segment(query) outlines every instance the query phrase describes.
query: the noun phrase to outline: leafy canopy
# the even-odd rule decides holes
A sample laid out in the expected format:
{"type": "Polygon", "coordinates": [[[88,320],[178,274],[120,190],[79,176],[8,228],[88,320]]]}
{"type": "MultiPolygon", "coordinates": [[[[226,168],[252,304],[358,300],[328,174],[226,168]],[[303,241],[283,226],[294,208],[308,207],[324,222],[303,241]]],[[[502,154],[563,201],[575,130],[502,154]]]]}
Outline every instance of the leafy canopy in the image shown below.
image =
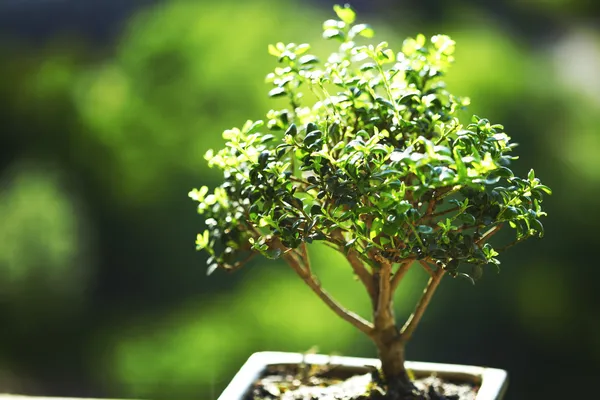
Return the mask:
{"type": "Polygon", "coordinates": [[[448,92],[442,79],[453,61],[455,42],[445,35],[435,35],[428,40],[422,35],[405,40],[400,52],[393,51],[386,42],[363,45],[358,42],[374,36],[373,29],[365,24],[356,24],[352,8],[335,6],[338,19],[323,23],[323,38],[339,42],[339,49],[322,62],[311,53],[309,44],[281,43],[269,46],[268,50],[280,64],[266,79],[272,86],[269,97],[287,99],[289,107],[270,110],[265,121],[248,121],[241,127],[224,131],[225,148],[205,154],[209,165],[223,170],[224,182],[211,193],[206,186],[190,192],[190,197],[199,203],[198,212],[206,216],[207,230],[197,236],[196,246],[209,252],[209,273],[219,267],[230,269],[238,267],[257,252],[271,258],[279,258],[283,249],[295,249],[305,242],[322,241],[341,251],[355,250],[363,261],[376,269],[381,256],[394,264],[409,260],[428,260],[453,275],[477,280],[485,264],[499,264],[497,257],[502,248],[494,248],[487,240],[505,224],[515,229],[516,239],[509,246],[532,236],[543,236],[541,197],[552,192],[536,178],[532,169],[526,177],[516,177],[509,167],[514,147],[502,126],[476,116],[466,125],[460,122],[457,114],[470,102],[448,92]]]}

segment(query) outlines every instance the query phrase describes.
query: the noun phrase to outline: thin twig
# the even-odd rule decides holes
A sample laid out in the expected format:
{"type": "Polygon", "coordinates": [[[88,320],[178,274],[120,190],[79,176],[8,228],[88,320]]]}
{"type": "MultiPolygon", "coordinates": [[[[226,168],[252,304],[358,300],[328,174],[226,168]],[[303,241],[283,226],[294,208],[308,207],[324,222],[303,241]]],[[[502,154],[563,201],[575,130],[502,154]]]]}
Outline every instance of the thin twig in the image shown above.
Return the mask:
{"type": "Polygon", "coordinates": [[[501,224],[500,224],[495,226],[489,230],[478,240],[476,242],[478,245],[486,242],[495,234],[501,229],[503,225],[501,224]]]}
{"type": "Polygon", "coordinates": [[[435,197],[431,199],[428,205],[428,207],[426,211],[426,215],[431,216],[436,207],[437,203],[435,197]]]}
{"type": "Polygon", "coordinates": [[[308,273],[312,273],[310,260],[307,249],[307,245],[306,242],[302,242],[301,246],[300,246],[302,253],[302,260],[303,258],[305,268],[308,273]]]}
{"type": "Polygon", "coordinates": [[[459,206],[448,209],[430,215],[431,219],[432,218],[438,217],[452,212],[455,211],[457,211],[463,207],[460,206],[459,206]]]}
{"type": "Polygon", "coordinates": [[[420,222],[426,219],[426,218],[430,220],[431,220],[431,216],[437,205],[436,199],[433,195],[427,206],[427,208],[422,216],[423,217],[420,217],[418,221],[420,222]]]}
{"type": "Polygon", "coordinates": [[[425,270],[429,275],[429,276],[433,276],[434,274],[433,270],[431,269],[427,263],[423,260],[419,260],[419,262],[425,270]]]}
{"type": "MultiPolygon", "coordinates": [[[[373,325],[368,321],[364,319],[360,316],[350,311],[341,305],[324,290],[310,271],[309,266],[303,268],[299,259],[294,256],[294,252],[288,252],[283,254],[283,258],[325,304],[339,316],[369,336],[373,330],[373,325]]],[[[286,249],[277,238],[272,243],[273,246],[282,250],[282,251],[286,249]]]]}
{"type": "Polygon", "coordinates": [[[301,183],[305,185],[310,186],[311,184],[309,182],[297,177],[292,175],[292,176],[289,177],[290,180],[294,182],[301,183]]]}
{"type": "Polygon", "coordinates": [[[414,260],[410,260],[404,261],[398,268],[396,272],[392,275],[390,287],[392,295],[396,290],[399,285],[399,284],[405,275],[408,271],[414,260]]]}
{"type": "Polygon", "coordinates": [[[353,248],[350,248],[346,253],[344,249],[346,242],[340,228],[339,228],[332,232],[331,237],[338,245],[337,250],[344,255],[350,264],[354,272],[365,287],[373,305],[374,308],[377,300],[377,293],[374,285],[373,276],[365,267],[365,263],[361,258],[359,252],[353,248]]]}
{"type": "Polygon", "coordinates": [[[252,251],[245,259],[238,261],[236,261],[233,265],[231,264],[224,264],[224,268],[229,272],[232,272],[237,270],[241,268],[259,253],[253,252],[252,251]]]}
{"type": "Polygon", "coordinates": [[[500,253],[510,248],[524,240],[528,238],[529,237],[523,237],[519,239],[517,239],[502,247],[495,249],[498,253],[500,253]]]}
{"type": "Polygon", "coordinates": [[[419,323],[429,303],[445,272],[444,268],[439,268],[430,278],[420,300],[419,301],[414,311],[406,322],[401,331],[402,340],[408,341],[411,337],[419,323]]]}
{"type": "Polygon", "coordinates": [[[365,267],[364,263],[357,254],[357,251],[354,249],[350,249],[346,255],[346,257],[350,264],[354,272],[358,277],[365,287],[374,306],[377,298],[377,294],[375,288],[373,280],[373,276],[365,267]]]}

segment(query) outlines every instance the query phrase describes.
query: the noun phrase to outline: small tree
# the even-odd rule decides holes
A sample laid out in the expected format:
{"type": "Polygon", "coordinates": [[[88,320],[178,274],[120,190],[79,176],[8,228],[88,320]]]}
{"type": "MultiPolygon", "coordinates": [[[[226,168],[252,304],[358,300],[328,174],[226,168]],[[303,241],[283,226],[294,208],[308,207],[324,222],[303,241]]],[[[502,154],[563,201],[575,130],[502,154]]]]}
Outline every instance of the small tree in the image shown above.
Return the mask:
{"type": "Polygon", "coordinates": [[[484,264],[500,265],[497,257],[501,251],[532,236],[543,236],[541,201],[544,193],[551,193],[530,170],[526,178],[516,177],[508,167],[513,147],[501,125],[492,125],[488,120],[474,116],[466,127],[459,122],[458,113],[469,101],[448,93],[441,78],[452,62],[455,42],[440,34],[427,41],[423,35],[404,41],[401,52],[395,54],[386,43],[358,46],[356,39],[373,37],[373,30],[366,24],[354,24],[355,14],[349,6],[334,6],[338,19],[325,21],[323,37],[341,42],[339,49],[322,64],[310,53],[308,44],[269,45],[269,52],[282,64],[266,78],[274,87],[268,95],[289,100],[289,108],[270,110],[265,121],[248,122],[242,127],[224,131],[225,149],[205,154],[210,166],[222,169],[225,181],[210,194],[207,187],[192,191],[189,196],[199,202],[198,212],[206,215],[207,230],[197,236],[197,247],[210,252],[208,273],[218,268],[236,270],[258,253],[270,258],[282,258],[333,312],[370,337],[378,349],[384,381],[390,394],[413,389],[404,365],[406,347],[443,276],[464,277],[473,282],[481,276],[484,264]],[[372,306],[372,321],[368,321],[340,305],[321,286],[310,265],[307,244],[317,240],[342,253],[367,292],[372,306]],[[407,271],[414,265],[420,266],[431,276],[412,314],[402,326],[397,325],[393,309],[393,296],[407,271]],[[516,240],[503,247],[495,247],[488,241],[506,224],[516,231],[516,240]]]}

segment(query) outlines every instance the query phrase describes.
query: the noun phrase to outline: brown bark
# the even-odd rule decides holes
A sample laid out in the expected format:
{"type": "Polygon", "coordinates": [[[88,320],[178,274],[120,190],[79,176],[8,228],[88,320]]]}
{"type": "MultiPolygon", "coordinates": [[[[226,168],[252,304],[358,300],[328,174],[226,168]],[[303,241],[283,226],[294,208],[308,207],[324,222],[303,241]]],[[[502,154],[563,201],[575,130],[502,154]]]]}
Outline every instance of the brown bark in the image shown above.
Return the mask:
{"type": "Polygon", "coordinates": [[[386,385],[387,394],[387,398],[392,399],[411,392],[414,388],[404,365],[405,361],[405,343],[395,323],[393,312],[381,312],[376,316],[374,330],[371,337],[376,346],[381,365],[382,378],[386,385]]]}
{"type": "Polygon", "coordinates": [[[400,394],[404,392],[410,392],[413,387],[409,377],[404,366],[405,358],[405,342],[396,324],[393,308],[393,296],[391,273],[391,263],[383,259],[377,259],[381,266],[379,271],[375,276],[378,281],[376,286],[378,291],[377,306],[374,310],[374,327],[372,335],[370,335],[378,350],[378,356],[382,364],[381,369],[388,393],[388,398],[394,398],[394,394],[400,394]]]}
{"type": "Polygon", "coordinates": [[[407,398],[415,389],[405,367],[405,346],[419,323],[430,300],[445,272],[441,267],[433,271],[424,260],[422,264],[427,269],[431,276],[429,281],[413,313],[401,330],[397,327],[393,309],[393,295],[401,280],[414,260],[409,258],[401,264],[395,274],[392,273],[392,263],[378,254],[374,254],[374,260],[379,264],[379,268],[371,274],[364,266],[355,252],[350,254],[349,259],[353,268],[367,288],[373,304],[373,323],[365,320],[358,315],[345,308],[332,298],[322,287],[312,271],[306,245],[302,245],[300,249],[295,250],[286,248],[277,238],[269,238],[269,245],[282,251],[282,257],[327,306],[339,316],[356,327],[371,338],[378,350],[378,356],[381,362],[381,372],[386,391],[386,398],[391,400],[407,398]]]}
{"type": "Polygon", "coordinates": [[[365,267],[363,262],[360,258],[356,250],[350,249],[347,254],[346,257],[350,264],[354,272],[358,277],[365,287],[374,308],[376,301],[376,290],[373,281],[373,277],[369,271],[365,267]]]}
{"type": "Polygon", "coordinates": [[[273,239],[269,242],[273,247],[282,250],[283,254],[282,257],[324,303],[340,317],[350,323],[365,334],[370,335],[373,329],[372,324],[343,306],[330,296],[323,288],[311,271],[310,262],[305,245],[303,245],[299,252],[288,249],[277,239],[273,239]]]}
{"type": "Polygon", "coordinates": [[[378,352],[378,356],[381,362],[381,370],[385,382],[387,386],[387,391],[399,394],[404,393],[409,393],[414,387],[405,367],[405,342],[397,338],[390,341],[380,340],[376,341],[378,352]]]}
{"type": "Polygon", "coordinates": [[[430,301],[438,286],[446,271],[439,267],[431,276],[415,309],[415,310],[408,319],[402,329],[401,334],[404,340],[408,341],[412,336],[422,317],[430,301]]]}
{"type": "Polygon", "coordinates": [[[398,268],[396,272],[391,279],[390,288],[392,295],[394,294],[398,286],[408,271],[413,261],[414,260],[411,259],[404,261],[398,268]]]}
{"type": "MultiPolygon", "coordinates": [[[[440,268],[435,271],[431,270],[431,277],[413,313],[401,330],[397,328],[393,308],[393,293],[398,284],[391,275],[391,265],[384,260],[377,259],[381,266],[378,272],[374,276],[378,281],[376,286],[378,290],[378,304],[374,311],[374,319],[373,330],[370,336],[378,349],[378,356],[382,363],[381,370],[388,394],[387,398],[393,399],[406,397],[415,389],[408,375],[404,365],[405,359],[405,345],[418,325],[425,310],[445,271],[440,268]]],[[[411,262],[405,262],[397,273],[405,273],[411,262]]]]}

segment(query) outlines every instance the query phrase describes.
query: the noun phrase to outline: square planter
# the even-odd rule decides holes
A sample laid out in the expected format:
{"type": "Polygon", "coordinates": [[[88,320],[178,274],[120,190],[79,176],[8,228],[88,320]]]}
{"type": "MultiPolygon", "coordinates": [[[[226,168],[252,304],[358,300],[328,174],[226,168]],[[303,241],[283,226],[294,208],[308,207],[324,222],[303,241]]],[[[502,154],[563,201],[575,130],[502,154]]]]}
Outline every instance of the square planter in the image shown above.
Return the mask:
{"type": "MultiPolygon", "coordinates": [[[[111,399],[104,399],[84,398],[60,397],[48,397],[30,396],[11,394],[0,394],[0,400],[111,400],[111,399]]],[[[118,400],[116,399],[112,399],[113,400],[118,400]]]]}
{"type": "MultiPolygon", "coordinates": [[[[252,387],[256,380],[262,376],[268,366],[277,365],[301,364],[324,365],[334,366],[345,372],[350,372],[356,374],[365,374],[369,372],[371,367],[380,368],[380,363],[379,359],[348,357],[278,352],[259,352],[252,355],[239,371],[221,395],[217,400],[242,400],[252,387]]],[[[412,371],[417,378],[428,377],[434,372],[439,378],[476,384],[480,387],[477,393],[476,400],[502,400],[508,384],[507,372],[503,370],[483,367],[408,361],[405,366],[412,371]]]]}

